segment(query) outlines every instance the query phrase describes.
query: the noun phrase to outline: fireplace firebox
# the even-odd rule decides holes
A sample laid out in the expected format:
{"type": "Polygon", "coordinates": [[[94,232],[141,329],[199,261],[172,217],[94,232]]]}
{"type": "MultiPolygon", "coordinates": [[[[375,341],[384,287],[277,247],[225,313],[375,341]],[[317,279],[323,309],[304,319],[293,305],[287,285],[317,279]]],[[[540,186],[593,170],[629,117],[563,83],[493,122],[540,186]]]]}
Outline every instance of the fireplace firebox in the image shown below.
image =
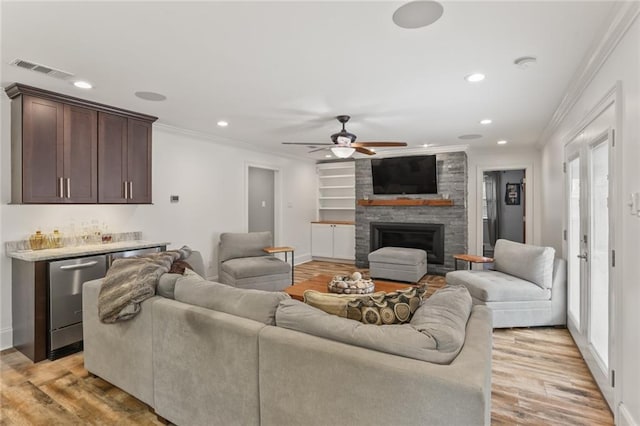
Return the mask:
{"type": "Polygon", "coordinates": [[[370,252],[382,247],[398,247],[424,249],[427,253],[427,262],[431,264],[444,264],[444,224],[412,223],[392,223],[372,222],[370,225],[370,252]]]}

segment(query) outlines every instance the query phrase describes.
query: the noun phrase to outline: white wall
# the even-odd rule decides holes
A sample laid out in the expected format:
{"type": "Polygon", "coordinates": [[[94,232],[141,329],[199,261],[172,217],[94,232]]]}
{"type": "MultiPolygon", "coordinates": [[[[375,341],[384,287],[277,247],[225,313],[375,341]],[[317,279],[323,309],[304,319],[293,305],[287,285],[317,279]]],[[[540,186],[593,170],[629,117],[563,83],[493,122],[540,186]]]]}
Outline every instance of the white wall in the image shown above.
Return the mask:
{"type": "MultiPolygon", "coordinates": [[[[280,244],[295,246],[297,262],[310,259],[310,222],[316,218],[316,176],[314,162],[281,157],[238,148],[163,128],[154,126],[153,143],[153,205],[10,205],[10,115],[8,98],[2,95],[1,157],[0,170],[1,175],[0,240],[4,255],[4,242],[24,239],[39,226],[49,231],[55,226],[64,226],[74,219],[76,223],[95,219],[108,224],[111,232],[142,231],[144,239],[171,242],[174,248],[185,244],[202,252],[209,277],[217,276],[217,241],[221,232],[242,232],[247,230],[245,171],[248,163],[276,168],[282,185],[280,210],[282,214],[280,244]],[[180,203],[170,203],[169,195],[180,195],[180,203]]],[[[11,260],[3,255],[0,260],[0,350],[11,346],[11,260]]]]}
{"type": "Polygon", "coordinates": [[[616,269],[621,281],[612,283],[619,289],[616,312],[620,319],[615,337],[618,345],[619,363],[616,368],[617,391],[621,408],[615,407],[617,424],[640,424],[640,334],[637,327],[640,322],[640,287],[639,283],[640,271],[640,217],[631,215],[627,202],[631,193],[640,191],[640,20],[637,19],[557,129],[544,146],[542,152],[542,180],[541,184],[542,206],[541,214],[542,228],[542,243],[562,251],[562,239],[564,204],[562,163],[564,152],[564,144],[568,142],[571,133],[616,83],[621,82],[622,96],[616,108],[623,113],[621,125],[617,130],[616,146],[618,163],[616,172],[621,180],[621,196],[614,202],[613,211],[618,213],[613,221],[620,237],[616,247],[617,255],[616,269]]]}

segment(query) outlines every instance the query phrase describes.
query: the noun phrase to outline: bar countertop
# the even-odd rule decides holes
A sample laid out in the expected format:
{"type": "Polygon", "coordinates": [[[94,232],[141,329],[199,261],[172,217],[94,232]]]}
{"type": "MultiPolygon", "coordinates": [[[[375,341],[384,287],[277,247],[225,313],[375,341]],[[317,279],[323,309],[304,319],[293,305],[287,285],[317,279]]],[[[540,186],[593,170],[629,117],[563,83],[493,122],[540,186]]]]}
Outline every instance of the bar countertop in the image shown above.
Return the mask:
{"type": "Polygon", "coordinates": [[[109,253],[137,249],[165,246],[169,245],[169,242],[155,242],[143,240],[129,240],[116,242],[95,244],[82,245],[48,249],[36,250],[19,250],[7,252],[7,256],[16,259],[33,262],[52,260],[76,257],[109,253]]]}

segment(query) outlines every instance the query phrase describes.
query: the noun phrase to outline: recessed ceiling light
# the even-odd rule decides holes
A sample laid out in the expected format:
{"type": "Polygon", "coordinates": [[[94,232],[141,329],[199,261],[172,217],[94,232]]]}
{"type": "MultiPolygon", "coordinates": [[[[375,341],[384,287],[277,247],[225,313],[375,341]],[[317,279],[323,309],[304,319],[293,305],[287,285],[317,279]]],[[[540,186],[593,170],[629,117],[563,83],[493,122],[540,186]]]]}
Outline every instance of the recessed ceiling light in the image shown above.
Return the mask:
{"type": "Polygon", "coordinates": [[[220,127],[227,127],[229,123],[226,121],[220,120],[222,121],[218,121],[217,124],[220,127]]]}
{"type": "Polygon", "coordinates": [[[425,148],[429,147],[429,144],[425,144],[427,143],[423,144],[422,143],[422,147],[426,147],[425,148]]]}
{"type": "Polygon", "coordinates": [[[421,28],[432,24],[438,20],[443,14],[443,6],[439,3],[435,1],[428,1],[423,0],[419,1],[413,1],[405,4],[397,9],[393,15],[393,22],[401,28],[410,29],[421,28]]]}
{"type": "Polygon", "coordinates": [[[146,91],[138,91],[134,93],[136,97],[149,101],[163,101],[167,99],[166,96],[159,93],[146,91]]]}
{"type": "Polygon", "coordinates": [[[485,79],[485,75],[481,73],[475,73],[465,76],[465,80],[469,82],[479,82],[485,79]]]}
{"type": "Polygon", "coordinates": [[[490,119],[484,119],[480,121],[480,124],[485,125],[491,124],[492,122],[492,120],[490,119]]]}
{"type": "Polygon", "coordinates": [[[327,154],[326,153],[325,158],[332,158],[332,155],[331,154],[327,154]]]}
{"type": "Polygon", "coordinates": [[[75,87],[76,87],[84,89],[90,89],[93,87],[89,82],[83,81],[76,81],[73,83],[75,87]]]}
{"type": "Polygon", "coordinates": [[[501,140],[497,141],[497,143],[498,145],[502,145],[507,144],[507,141],[505,140],[501,140]]]}
{"type": "Polygon", "coordinates": [[[465,140],[469,140],[482,138],[482,135],[478,134],[466,134],[458,137],[458,139],[465,140]]]}

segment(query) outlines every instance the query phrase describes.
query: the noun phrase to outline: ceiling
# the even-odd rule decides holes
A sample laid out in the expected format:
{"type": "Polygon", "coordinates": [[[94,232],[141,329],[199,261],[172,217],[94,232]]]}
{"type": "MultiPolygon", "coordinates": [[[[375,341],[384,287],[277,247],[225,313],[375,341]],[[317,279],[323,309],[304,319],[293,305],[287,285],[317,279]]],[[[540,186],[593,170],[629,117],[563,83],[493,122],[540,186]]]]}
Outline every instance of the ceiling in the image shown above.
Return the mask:
{"type": "Polygon", "coordinates": [[[426,144],[495,147],[498,139],[507,139],[510,146],[535,145],[587,52],[606,25],[615,3],[586,1],[443,2],[444,14],[434,25],[418,29],[403,29],[393,24],[392,15],[405,2],[139,2],[2,2],[1,86],[18,82],[157,116],[160,123],[212,135],[232,143],[247,143],[276,153],[323,159],[326,151],[308,155],[306,146],[283,146],[280,142],[330,142],[329,136],[340,129],[334,116],[348,113],[352,118],[346,129],[358,135],[358,141],[406,141],[411,149],[426,144]],[[89,90],[79,89],[67,82],[7,64],[17,57],[67,71],[95,86],[89,90]],[[150,102],[133,96],[136,91],[159,92],[168,98],[162,102],[150,102]],[[525,70],[512,64],[520,56],[537,56],[538,64],[525,70]],[[463,77],[478,70],[487,76],[482,83],[468,83],[463,77]],[[474,133],[484,135],[480,139],[463,141],[457,136],[474,133]],[[230,122],[225,129],[215,125],[220,119],[230,122]],[[478,122],[487,117],[494,121],[486,127],[478,122]]]}

